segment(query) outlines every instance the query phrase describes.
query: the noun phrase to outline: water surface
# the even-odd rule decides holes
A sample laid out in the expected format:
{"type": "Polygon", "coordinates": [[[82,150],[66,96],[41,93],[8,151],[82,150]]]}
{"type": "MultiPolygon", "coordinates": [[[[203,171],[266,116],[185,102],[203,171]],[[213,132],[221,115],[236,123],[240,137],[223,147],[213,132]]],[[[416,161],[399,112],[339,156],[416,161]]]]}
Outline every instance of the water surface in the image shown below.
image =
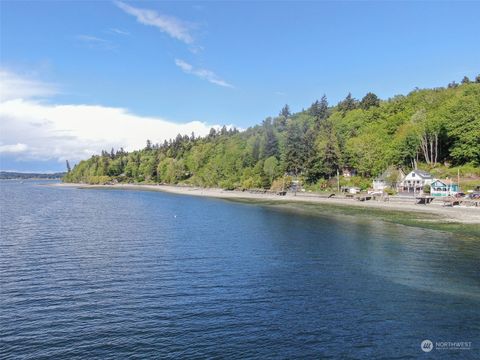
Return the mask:
{"type": "Polygon", "coordinates": [[[0,358],[105,358],[118,359],[136,356],[140,358],[344,358],[478,358],[480,343],[480,242],[446,233],[373,221],[344,219],[340,216],[313,217],[261,206],[154,192],[62,188],[38,185],[45,182],[2,181],[0,185],[0,358]],[[436,341],[471,341],[473,350],[421,352],[420,342],[425,339],[436,341]]]}

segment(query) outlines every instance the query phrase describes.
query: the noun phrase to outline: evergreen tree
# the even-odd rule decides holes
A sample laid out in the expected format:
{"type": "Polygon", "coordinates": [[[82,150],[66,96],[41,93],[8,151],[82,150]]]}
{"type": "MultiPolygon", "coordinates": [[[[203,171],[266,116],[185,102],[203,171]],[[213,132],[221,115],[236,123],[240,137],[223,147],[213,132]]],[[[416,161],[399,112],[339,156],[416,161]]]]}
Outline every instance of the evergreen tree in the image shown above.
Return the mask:
{"type": "Polygon", "coordinates": [[[310,107],[308,111],[311,116],[318,117],[319,110],[320,104],[320,103],[317,99],[310,107]]]}
{"type": "Polygon", "coordinates": [[[259,160],[260,156],[260,141],[259,137],[255,137],[253,144],[252,151],[252,157],[255,163],[259,160]]]}
{"type": "Polygon", "coordinates": [[[328,102],[326,96],[327,95],[323,95],[320,101],[316,100],[311,106],[309,109],[309,114],[313,116],[318,120],[322,120],[326,118],[328,115],[328,102]]]}
{"type": "Polygon", "coordinates": [[[68,160],[66,160],[67,173],[70,173],[71,172],[71,168],[68,160]]]}
{"type": "Polygon", "coordinates": [[[273,156],[278,156],[278,140],[273,130],[273,126],[269,126],[266,130],[265,135],[265,142],[263,154],[263,157],[266,158],[273,156]]]}
{"type": "Polygon", "coordinates": [[[283,116],[279,116],[274,119],[273,124],[278,130],[278,131],[282,132],[286,129],[286,125],[287,119],[283,116]]]}
{"type": "Polygon", "coordinates": [[[344,100],[340,102],[337,106],[339,111],[340,111],[344,114],[349,111],[357,108],[358,101],[352,97],[351,93],[348,93],[348,94],[344,100]]]}
{"type": "Polygon", "coordinates": [[[326,95],[324,94],[321,99],[319,106],[318,113],[317,117],[319,118],[317,119],[323,120],[327,118],[328,116],[328,101],[326,95]]]}
{"type": "Polygon", "coordinates": [[[469,84],[471,82],[469,78],[466,76],[464,76],[461,82],[463,84],[469,84]]]}
{"type": "Polygon", "coordinates": [[[291,172],[297,176],[301,171],[303,167],[304,161],[304,146],[302,132],[300,127],[297,122],[289,122],[287,129],[287,134],[285,142],[285,168],[287,172],[291,172]]]}
{"type": "Polygon", "coordinates": [[[340,166],[340,150],[337,137],[334,128],[332,121],[327,121],[322,128],[321,135],[317,146],[320,163],[318,169],[321,175],[325,177],[330,177],[334,175],[340,166]]]}
{"type": "Polygon", "coordinates": [[[223,125],[220,132],[221,135],[227,135],[228,132],[226,127],[227,126],[223,125]]]}
{"type": "Polygon", "coordinates": [[[145,150],[149,151],[150,150],[152,149],[152,145],[150,140],[148,139],[147,138],[145,150]]]}
{"type": "Polygon", "coordinates": [[[306,179],[308,183],[314,183],[320,178],[320,174],[317,170],[316,165],[318,162],[318,158],[316,148],[316,140],[318,131],[317,128],[310,128],[306,130],[303,141],[305,150],[304,159],[305,162],[303,167],[305,172],[306,179]]]}
{"type": "Polygon", "coordinates": [[[291,115],[290,109],[288,104],[286,104],[282,109],[280,113],[280,115],[285,117],[286,118],[290,117],[291,115]]]}
{"type": "Polygon", "coordinates": [[[367,110],[371,107],[378,107],[380,103],[380,101],[378,97],[373,93],[369,92],[364,96],[360,102],[360,108],[367,110]]]}

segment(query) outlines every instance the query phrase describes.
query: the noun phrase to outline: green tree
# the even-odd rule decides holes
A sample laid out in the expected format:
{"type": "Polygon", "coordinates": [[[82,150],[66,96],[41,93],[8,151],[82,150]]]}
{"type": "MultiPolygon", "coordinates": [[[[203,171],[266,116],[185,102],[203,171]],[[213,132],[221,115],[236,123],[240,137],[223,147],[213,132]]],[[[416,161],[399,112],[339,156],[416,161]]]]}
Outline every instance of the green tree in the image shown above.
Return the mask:
{"type": "Polygon", "coordinates": [[[378,97],[373,93],[369,92],[361,100],[359,105],[361,109],[367,110],[371,108],[372,107],[378,107],[380,103],[380,101],[378,97]]]}
{"type": "Polygon", "coordinates": [[[323,95],[320,101],[317,100],[313,103],[309,109],[309,114],[315,118],[318,124],[323,120],[327,118],[328,116],[328,103],[326,95],[323,95]]]}
{"type": "MultiPolygon", "coordinates": [[[[146,145],[145,150],[149,151],[150,150],[152,149],[152,145],[150,140],[148,138],[146,141],[146,145]]],[[[113,152],[113,149],[112,150],[113,152]]]]}
{"type": "Polygon", "coordinates": [[[290,109],[288,104],[286,104],[282,109],[280,113],[280,116],[282,116],[286,118],[290,117],[291,115],[290,109]]]}
{"type": "Polygon", "coordinates": [[[279,149],[278,144],[278,140],[275,134],[272,126],[268,126],[265,132],[264,142],[263,157],[268,158],[266,157],[276,156],[278,155],[278,151],[279,149]]]}
{"type": "MultiPolygon", "coordinates": [[[[356,169],[360,175],[366,177],[378,175],[390,165],[406,167],[427,166],[432,167],[444,161],[457,165],[471,164],[474,168],[480,165],[480,78],[475,81],[448,88],[426,89],[417,89],[405,96],[399,95],[384,101],[378,106],[377,98],[372,94],[364,97],[359,105],[350,95],[336,107],[329,108],[325,97],[313,104],[308,111],[302,111],[292,115],[288,112],[275,118],[266,118],[263,123],[240,132],[234,129],[212,130],[207,137],[180,135],[161,144],[149,145],[142,149],[128,153],[122,149],[109,152],[103,150],[100,154],[80,162],[66,174],[64,181],[104,183],[114,178],[121,182],[156,181],[170,183],[183,183],[199,186],[221,186],[227,188],[269,187],[275,177],[286,172],[294,174],[311,183],[327,182],[328,178],[336,175],[336,171],[344,166],[356,169]]],[[[369,184],[369,180],[363,178],[363,184],[369,184]]]]}
{"type": "Polygon", "coordinates": [[[264,172],[268,177],[271,184],[276,176],[278,171],[278,161],[276,157],[272,156],[271,156],[264,161],[264,165],[263,170],[264,172]]]}
{"type": "Polygon", "coordinates": [[[358,105],[358,101],[354,98],[352,97],[351,93],[348,93],[348,94],[344,100],[340,102],[337,106],[338,110],[344,114],[349,111],[356,109],[358,105]]]}
{"type": "Polygon", "coordinates": [[[292,173],[296,176],[301,173],[305,159],[304,157],[305,153],[302,130],[300,126],[297,122],[290,122],[287,126],[287,134],[285,142],[285,163],[286,171],[292,173]]]}
{"type": "Polygon", "coordinates": [[[321,132],[317,142],[317,157],[316,166],[311,166],[316,169],[319,174],[324,177],[330,177],[334,175],[340,167],[340,162],[341,156],[338,141],[332,121],[328,121],[323,124],[321,132]]]}

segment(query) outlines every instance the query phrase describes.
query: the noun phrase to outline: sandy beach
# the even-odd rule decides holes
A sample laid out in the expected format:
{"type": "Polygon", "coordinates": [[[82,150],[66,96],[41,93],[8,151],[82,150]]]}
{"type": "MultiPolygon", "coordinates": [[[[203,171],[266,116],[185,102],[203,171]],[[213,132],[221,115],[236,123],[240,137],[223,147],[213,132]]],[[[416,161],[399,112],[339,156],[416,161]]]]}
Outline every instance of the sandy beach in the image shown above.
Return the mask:
{"type": "Polygon", "coordinates": [[[417,204],[413,198],[403,198],[391,197],[389,201],[378,201],[374,200],[364,201],[360,201],[349,198],[341,197],[337,197],[329,198],[318,194],[308,193],[287,194],[283,196],[273,194],[253,193],[246,191],[231,191],[215,188],[203,188],[179,186],[160,185],[126,184],[104,185],[94,185],[70,183],[53,184],[60,187],[91,188],[105,188],[131,190],[158,191],[182,195],[209,197],[216,198],[274,202],[283,203],[312,203],[348,207],[352,208],[377,209],[388,211],[396,211],[423,214],[428,214],[438,216],[438,222],[450,222],[468,224],[480,224],[480,207],[466,207],[462,206],[446,207],[439,201],[424,205],[417,204]]]}

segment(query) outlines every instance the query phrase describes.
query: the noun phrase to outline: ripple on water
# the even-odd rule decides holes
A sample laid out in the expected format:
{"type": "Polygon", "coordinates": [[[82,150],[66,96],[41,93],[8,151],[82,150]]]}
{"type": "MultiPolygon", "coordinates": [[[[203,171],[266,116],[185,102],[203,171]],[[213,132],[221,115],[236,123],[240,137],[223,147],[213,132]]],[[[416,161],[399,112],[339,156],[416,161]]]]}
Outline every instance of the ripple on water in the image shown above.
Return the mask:
{"type": "MultiPolygon", "coordinates": [[[[469,341],[480,345],[480,251],[479,242],[465,242],[450,234],[377,222],[347,222],[337,216],[318,218],[251,205],[150,192],[89,190],[40,186],[33,182],[3,182],[0,187],[0,329],[0,358],[124,358],[136,355],[145,358],[173,357],[188,358],[379,358],[417,358],[421,352],[419,345],[426,337],[435,341],[469,341]]],[[[472,350],[461,356],[479,355],[472,350]]],[[[453,353],[436,353],[447,358],[453,353]]]]}

